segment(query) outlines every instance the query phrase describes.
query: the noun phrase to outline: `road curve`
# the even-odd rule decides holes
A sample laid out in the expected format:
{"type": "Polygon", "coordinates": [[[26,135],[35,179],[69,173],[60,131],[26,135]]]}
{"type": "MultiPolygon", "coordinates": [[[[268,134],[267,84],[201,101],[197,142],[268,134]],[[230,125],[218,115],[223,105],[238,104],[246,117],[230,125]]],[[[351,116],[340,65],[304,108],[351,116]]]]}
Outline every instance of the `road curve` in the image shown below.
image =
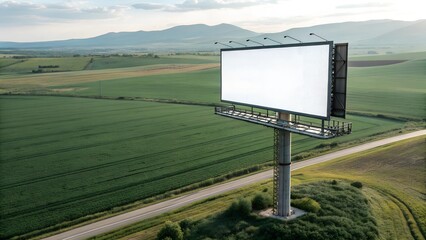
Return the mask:
{"type": "MultiPolygon", "coordinates": [[[[197,201],[235,189],[263,180],[267,179],[272,177],[272,170],[267,170],[253,175],[210,187],[169,200],[119,215],[96,222],[83,226],[45,238],[47,240],[58,240],[56,239],[68,240],[85,239],[93,236],[111,231],[115,229],[141,221],[184,206],[197,201]]],[[[341,150],[304,161],[298,162],[292,164],[292,170],[300,169],[312,165],[321,163],[355,153],[360,152],[380,146],[399,141],[419,136],[426,134],[426,129],[414,132],[384,139],[341,150]]]]}

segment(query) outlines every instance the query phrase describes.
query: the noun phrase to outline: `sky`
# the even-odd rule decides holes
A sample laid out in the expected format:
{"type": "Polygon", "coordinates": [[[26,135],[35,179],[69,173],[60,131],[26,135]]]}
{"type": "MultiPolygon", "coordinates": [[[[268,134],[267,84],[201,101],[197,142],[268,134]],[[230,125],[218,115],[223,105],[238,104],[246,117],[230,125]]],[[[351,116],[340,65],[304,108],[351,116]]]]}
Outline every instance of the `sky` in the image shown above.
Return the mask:
{"type": "Polygon", "coordinates": [[[222,23],[227,23],[260,33],[280,32],[295,27],[302,27],[328,23],[352,21],[362,21],[376,19],[388,19],[412,21],[426,18],[424,12],[425,7],[424,0],[385,0],[381,1],[351,0],[161,0],[157,1],[149,0],[49,0],[0,0],[0,41],[9,41],[24,42],[58,40],[77,38],[88,38],[111,32],[134,31],[144,30],[146,31],[166,29],[178,25],[202,24],[215,25],[222,23]]]}

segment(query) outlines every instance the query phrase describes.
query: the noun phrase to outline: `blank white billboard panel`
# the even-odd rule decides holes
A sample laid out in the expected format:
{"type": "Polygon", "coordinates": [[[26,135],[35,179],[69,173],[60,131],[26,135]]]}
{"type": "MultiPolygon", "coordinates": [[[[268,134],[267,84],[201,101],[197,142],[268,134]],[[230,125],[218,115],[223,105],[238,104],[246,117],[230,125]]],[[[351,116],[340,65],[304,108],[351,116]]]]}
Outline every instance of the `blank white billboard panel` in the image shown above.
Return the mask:
{"type": "Polygon", "coordinates": [[[223,49],[221,52],[221,100],[234,103],[276,110],[310,116],[324,118],[329,118],[330,83],[331,73],[331,43],[318,43],[311,45],[288,45],[281,47],[251,48],[241,49],[223,49]]]}

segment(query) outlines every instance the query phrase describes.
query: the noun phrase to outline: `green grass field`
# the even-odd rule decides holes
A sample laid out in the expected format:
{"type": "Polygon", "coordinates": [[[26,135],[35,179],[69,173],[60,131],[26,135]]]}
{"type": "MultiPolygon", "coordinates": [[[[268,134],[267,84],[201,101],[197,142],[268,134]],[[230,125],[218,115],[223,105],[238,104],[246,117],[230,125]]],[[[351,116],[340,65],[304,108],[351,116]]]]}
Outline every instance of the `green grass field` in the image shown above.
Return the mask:
{"type": "MultiPolygon", "coordinates": [[[[406,240],[423,239],[425,234],[426,208],[424,204],[424,197],[426,176],[424,174],[426,167],[425,136],[422,136],[366,151],[361,154],[356,154],[321,164],[298,170],[292,173],[292,185],[298,187],[302,184],[307,184],[322,181],[361,181],[363,185],[362,192],[366,197],[372,213],[376,221],[380,240],[393,239],[402,239],[406,240]]],[[[243,197],[253,197],[256,192],[262,192],[266,187],[270,190],[272,185],[271,181],[266,181],[195,203],[172,212],[150,219],[145,220],[133,225],[91,239],[138,239],[151,240],[155,239],[157,233],[166,220],[178,222],[184,219],[190,219],[194,221],[205,219],[224,210],[236,199],[243,197]]]]}

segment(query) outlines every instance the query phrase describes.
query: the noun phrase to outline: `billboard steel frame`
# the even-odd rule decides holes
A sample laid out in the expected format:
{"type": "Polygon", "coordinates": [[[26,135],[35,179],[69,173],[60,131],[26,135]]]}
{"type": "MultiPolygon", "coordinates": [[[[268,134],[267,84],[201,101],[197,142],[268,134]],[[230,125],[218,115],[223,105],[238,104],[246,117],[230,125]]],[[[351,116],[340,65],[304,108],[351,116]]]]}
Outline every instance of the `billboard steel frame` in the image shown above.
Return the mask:
{"type": "Polygon", "coordinates": [[[257,124],[272,128],[274,129],[274,145],[273,206],[272,211],[275,216],[287,218],[293,213],[290,203],[291,185],[291,133],[295,133],[321,139],[328,139],[352,133],[352,123],[333,120],[329,119],[332,116],[345,118],[346,114],[347,69],[348,43],[341,43],[334,45],[332,41],[321,42],[279,45],[246,47],[242,48],[221,49],[221,78],[220,83],[221,87],[220,98],[224,102],[252,107],[250,110],[242,109],[237,109],[234,105],[226,107],[215,107],[215,114],[222,116],[257,124]],[[330,44],[328,90],[327,116],[325,117],[312,115],[304,113],[288,111],[281,109],[268,108],[267,106],[256,106],[251,104],[228,101],[222,98],[222,51],[228,51],[260,49],[318,45],[321,44],[330,44]],[[300,121],[300,115],[315,118],[320,120],[320,122],[308,122],[300,121]],[[267,110],[260,112],[253,111],[253,107],[267,110]],[[290,114],[295,114],[293,121],[290,114]],[[268,113],[271,109],[274,113],[272,114],[268,113]]]}

